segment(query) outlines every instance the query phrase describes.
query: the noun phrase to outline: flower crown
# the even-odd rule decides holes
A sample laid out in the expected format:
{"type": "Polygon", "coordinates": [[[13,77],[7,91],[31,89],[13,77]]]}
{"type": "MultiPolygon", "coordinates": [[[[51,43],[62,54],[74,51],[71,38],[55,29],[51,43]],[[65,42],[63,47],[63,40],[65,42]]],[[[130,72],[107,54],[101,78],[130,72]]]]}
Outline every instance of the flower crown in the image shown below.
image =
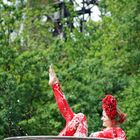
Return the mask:
{"type": "Polygon", "coordinates": [[[117,105],[116,107],[117,102],[115,98],[116,97],[114,97],[111,95],[107,95],[105,96],[107,97],[103,98],[102,103],[102,108],[106,113],[108,117],[112,120],[115,119],[115,118],[117,114],[117,105]]]}

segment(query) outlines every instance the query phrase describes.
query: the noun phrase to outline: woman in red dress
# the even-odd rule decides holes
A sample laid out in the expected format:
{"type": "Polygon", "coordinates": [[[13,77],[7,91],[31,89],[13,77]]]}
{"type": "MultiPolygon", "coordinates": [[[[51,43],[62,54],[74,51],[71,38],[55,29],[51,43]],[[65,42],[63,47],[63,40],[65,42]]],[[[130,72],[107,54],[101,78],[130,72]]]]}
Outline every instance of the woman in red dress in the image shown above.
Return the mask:
{"type": "Polygon", "coordinates": [[[103,121],[103,126],[106,127],[106,128],[101,131],[95,132],[90,135],[90,137],[97,138],[109,138],[115,140],[125,140],[127,139],[125,133],[119,126],[119,124],[122,124],[126,119],[126,114],[122,113],[117,107],[117,102],[115,98],[111,95],[106,95],[105,99],[104,97],[102,101],[102,106],[103,112],[101,120],[103,121]]]}
{"type": "Polygon", "coordinates": [[[73,112],[68,103],[62,91],[58,80],[54,71],[50,65],[49,72],[49,85],[52,86],[52,87],[57,104],[61,114],[66,121],[66,125],[64,129],[59,133],[59,136],[71,136],[86,137],[88,133],[87,122],[86,117],[83,113],[79,113],[77,114],[73,112]]]}
{"type": "MultiPolygon", "coordinates": [[[[52,67],[50,65],[49,72],[49,85],[52,86],[52,87],[57,104],[61,114],[64,118],[66,121],[66,125],[64,129],[60,132],[59,136],[75,136],[86,137],[88,133],[88,129],[86,117],[83,113],[77,113],[79,114],[74,113],[68,104],[66,99],[61,89],[59,81],[52,67]]],[[[125,132],[121,129],[118,125],[124,122],[126,117],[126,115],[120,111],[117,107],[117,103],[115,98],[111,95],[107,95],[102,101],[103,117],[102,115],[103,126],[107,127],[101,131],[92,133],[90,136],[90,137],[97,138],[109,138],[115,140],[126,140],[125,132]]]]}

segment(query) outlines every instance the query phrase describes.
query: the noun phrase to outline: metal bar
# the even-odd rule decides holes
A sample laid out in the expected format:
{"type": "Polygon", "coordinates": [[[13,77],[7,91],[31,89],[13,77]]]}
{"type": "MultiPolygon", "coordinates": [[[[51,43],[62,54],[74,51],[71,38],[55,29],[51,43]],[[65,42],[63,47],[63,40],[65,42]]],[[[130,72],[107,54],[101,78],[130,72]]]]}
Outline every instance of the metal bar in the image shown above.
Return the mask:
{"type": "Polygon", "coordinates": [[[3,139],[5,140],[112,140],[110,139],[97,138],[87,137],[81,137],[67,136],[60,136],[62,137],[58,136],[18,136],[16,137],[11,137],[3,139]]]}

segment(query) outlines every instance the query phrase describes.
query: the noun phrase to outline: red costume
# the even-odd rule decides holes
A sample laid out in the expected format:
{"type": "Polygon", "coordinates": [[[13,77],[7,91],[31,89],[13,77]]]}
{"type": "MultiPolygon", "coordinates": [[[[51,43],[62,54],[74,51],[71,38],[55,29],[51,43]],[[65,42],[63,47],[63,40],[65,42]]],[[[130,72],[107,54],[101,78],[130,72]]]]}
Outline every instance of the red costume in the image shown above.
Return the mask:
{"type": "MultiPolygon", "coordinates": [[[[65,97],[62,91],[59,83],[56,83],[52,85],[52,87],[57,104],[60,111],[62,115],[66,121],[66,125],[64,129],[60,132],[59,136],[73,136],[86,137],[88,133],[87,122],[86,117],[85,115],[81,113],[75,114],[71,109],[67,102],[65,97]]],[[[90,137],[97,138],[108,138],[116,140],[126,140],[126,137],[124,131],[119,127],[113,127],[109,128],[103,129],[103,131],[96,132],[91,134],[90,137]]],[[[111,119],[115,119],[116,111],[116,100],[114,100],[113,96],[107,96],[107,98],[105,98],[104,97],[102,106],[105,111],[106,111],[108,115],[111,119]],[[114,107],[113,109],[109,109],[112,107],[114,107]],[[111,107],[109,107],[110,105],[111,103],[111,107]]],[[[123,122],[124,120],[122,119],[123,117],[119,120],[123,122]]]]}
{"type": "Polygon", "coordinates": [[[114,139],[119,140],[127,140],[125,134],[125,132],[119,127],[111,127],[113,128],[109,128],[103,129],[103,131],[96,132],[91,134],[90,137],[97,138],[108,138],[112,139],[116,140],[114,139]]]}
{"type": "Polygon", "coordinates": [[[52,87],[56,101],[61,114],[64,118],[66,121],[66,125],[64,129],[60,132],[59,136],[73,136],[86,137],[88,133],[87,122],[86,117],[85,115],[81,113],[75,114],[72,110],[68,104],[64,95],[62,91],[59,83],[56,83],[52,85],[52,87]]]}
{"type": "Polygon", "coordinates": [[[107,115],[110,119],[112,123],[113,125],[114,123],[114,127],[112,126],[113,127],[103,129],[103,131],[96,132],[91,134],[90,137],[97,138],[108,138],[116,140],[126,140],[125,132],[119,127],[116,125],[122,123],[125,121],[125,116],[127,116],[123,113],[119,111],[121,110],[117,109],[117,102],[115,98],[116,97],[114,97],[111,95],[107,95],[104,99],[103,97],[102,104],[102,108],[106,113],[107,115]]]}

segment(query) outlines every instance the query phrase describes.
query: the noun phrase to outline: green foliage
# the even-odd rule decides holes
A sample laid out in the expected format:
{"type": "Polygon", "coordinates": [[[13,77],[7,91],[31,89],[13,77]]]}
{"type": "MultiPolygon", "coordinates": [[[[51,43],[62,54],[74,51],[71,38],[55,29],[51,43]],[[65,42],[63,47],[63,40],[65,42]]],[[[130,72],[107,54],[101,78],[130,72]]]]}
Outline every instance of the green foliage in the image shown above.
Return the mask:
{"type": "Polygon", "coordinates": [[[127,111],[127,120],[124,126],[125,129],[128,135],[129,139],[136,139],[138,140],[140,136],[140,124],[139,120],[140,116],[138,112],[139,112],[140,102],[139,103],[140,98],[139,94],[140,90],[139,83],[140,85],[140,75],[138,74],[139,75],[131,76],[129,79],[129,87],[125,89],[122,93],[123,97],[125,97],[123,101],[120,103],[121,105],[125,110],[126,113],[127,111]]]}
{"type": "Polygon", "coordinates": [[[139,94],[140,90],[139,86],[140,82],[140,51],[139,24],[140,20],[139,13],[139,5],[138,0],[134,1],[130,0],[126,3],[125,1],[101,0],[99,7],[101,9],[102,15],[101,13],[102,20],[98,22],[89,21],[85,26],[85,30],[84,33],[80,33],[78,29],[74,29],[72,34],[66,27],[67,36],[66,40],[60,40],[59,38],[53,37],[51,33],[53,26],[51,22],[46,22],[42,20],[42,17],[53,11],[50,7],[46,6],[43,0],[40,3],[36,0],[34,4],[32,1],[28,1],[28,3],[22,2],[17,5],[9,6],[0,1],[0,10],[1,16],[0,23],[0,120],[1,124],[0,129],[0,139],[11,136],[24,135],[56,135],[61,131],[65,124],[59,112],[51,89],[48,85],[48,66],[52,63],[54,66],[69,104],[75,112],[82,112],[87,115],[89,130],[89,134],[93,131],[99,131],[102,127],[102,123],[100,119],[102,113],[101,104],[101,99],[103,98],[104,94],[111,93],[118,99],[119,107],[127,114],[128,118],[125,124],[122,126],[126,132],[128,139],[139,139],[140,135],[139,94]]]}

